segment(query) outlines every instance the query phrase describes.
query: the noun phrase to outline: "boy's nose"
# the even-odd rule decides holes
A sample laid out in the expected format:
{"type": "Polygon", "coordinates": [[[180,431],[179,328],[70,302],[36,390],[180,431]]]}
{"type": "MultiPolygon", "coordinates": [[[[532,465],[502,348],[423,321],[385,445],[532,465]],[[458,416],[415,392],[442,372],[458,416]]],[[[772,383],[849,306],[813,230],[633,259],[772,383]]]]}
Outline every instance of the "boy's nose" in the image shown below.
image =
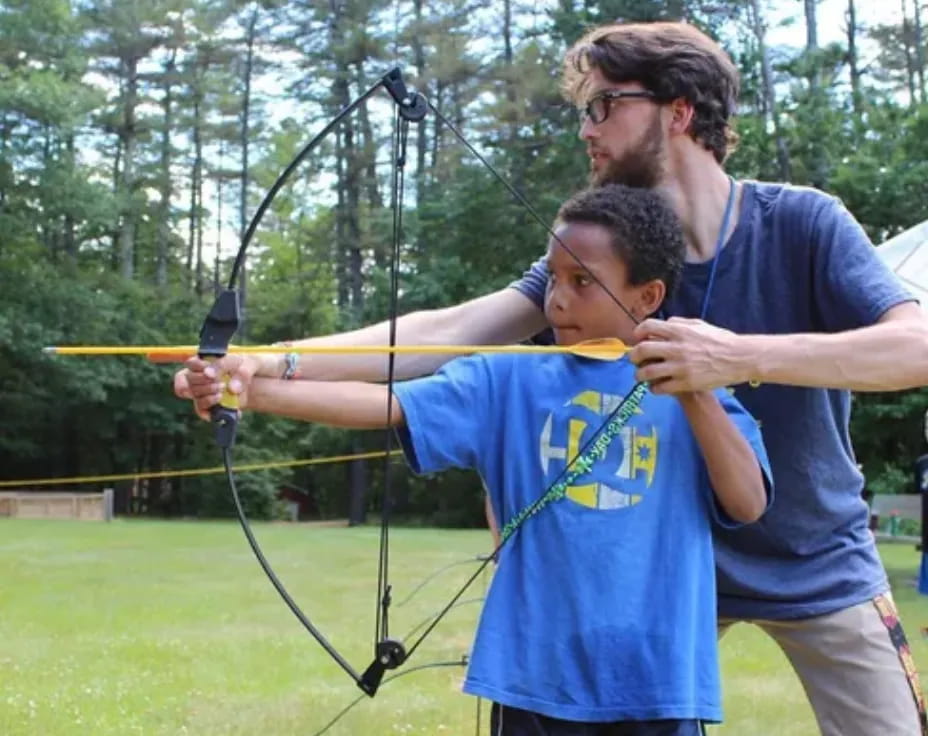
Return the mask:
{"type": "Polygon", "coordinates": [[[564,292],[564,290],[554,286],[550,291],[548,299],[549,308],[558,312],[562,312],[566,310],[567,306],[567,298],[564,292]]]}

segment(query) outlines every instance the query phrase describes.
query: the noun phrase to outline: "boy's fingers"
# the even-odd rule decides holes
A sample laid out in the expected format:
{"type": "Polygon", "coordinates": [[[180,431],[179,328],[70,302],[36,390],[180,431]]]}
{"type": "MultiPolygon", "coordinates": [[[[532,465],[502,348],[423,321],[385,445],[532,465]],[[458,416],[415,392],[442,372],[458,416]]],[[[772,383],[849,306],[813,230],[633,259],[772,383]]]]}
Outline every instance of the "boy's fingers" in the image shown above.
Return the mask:
{"type": "Polygon", "coordinates": [[[191,371],[188,367],[177,372],[174,377],[173,386],[175,395],[180,398],[199,400],[221,389],[221,383],[203,371],[191,371]]]}
{"type": "Polygon", "coordinates": [[[194,356],[187,358],[184,363],[185,367],[190,371],[194,373],[202,373],[209,364],[208,362],[196,356],[194,356]]]}
{"type": "Polygon", "coordinates": [[[186,369],[175,372],[173,383],[174,394],[179,398],[186,399],[193,399],[188,379],[188,373],[186,369]]]}
{"type": "Polygon", "coordinates": [[[211,393],[195,400],[195,407],[198,415],[205,419],[209,419],[209,409],[220,402],[222,394],[211,393]]]}

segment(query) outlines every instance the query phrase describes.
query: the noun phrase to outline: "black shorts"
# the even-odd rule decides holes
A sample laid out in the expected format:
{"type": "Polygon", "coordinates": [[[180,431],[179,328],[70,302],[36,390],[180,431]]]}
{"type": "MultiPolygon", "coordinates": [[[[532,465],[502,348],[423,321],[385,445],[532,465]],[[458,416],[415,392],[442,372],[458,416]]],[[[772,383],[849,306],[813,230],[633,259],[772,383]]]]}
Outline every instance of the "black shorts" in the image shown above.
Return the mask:
{"type": "Polygon", "coordinates": [[[681,719],[641,721],[623,721],[604,723],[593,723],[562,720],[541,715],[533,712],[493,703],[491,711],[491,723],[490,736],[702,736],[704,732],[699,720],[681,719]]]}

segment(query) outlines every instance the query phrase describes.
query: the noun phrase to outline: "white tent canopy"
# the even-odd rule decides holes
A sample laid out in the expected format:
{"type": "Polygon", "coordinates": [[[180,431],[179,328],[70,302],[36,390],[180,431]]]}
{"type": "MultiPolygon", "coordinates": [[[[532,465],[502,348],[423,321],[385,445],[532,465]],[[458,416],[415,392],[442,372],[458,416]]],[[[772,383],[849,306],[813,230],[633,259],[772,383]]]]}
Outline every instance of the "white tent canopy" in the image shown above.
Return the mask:
{"type": "Polygon", "coordinates": [[[877,247],[877,252],[883,260],[897,275],[903,283],[919,300],[923,308],[928,312],[928,220],[894,237],[877,247]]]}

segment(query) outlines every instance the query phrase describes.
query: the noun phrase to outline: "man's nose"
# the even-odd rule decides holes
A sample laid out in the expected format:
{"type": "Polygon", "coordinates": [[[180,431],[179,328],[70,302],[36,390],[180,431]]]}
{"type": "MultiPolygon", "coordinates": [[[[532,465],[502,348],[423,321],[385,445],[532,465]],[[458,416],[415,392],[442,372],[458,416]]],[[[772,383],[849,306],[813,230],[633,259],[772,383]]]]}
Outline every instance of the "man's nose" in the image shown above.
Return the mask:
{"type": "Polygon", "coordinates": [[[596,132],[597,126],[592,122],[588,116],[583,116],[578,133],[578,137],[582,140],[586,141],[596,137],[596,132]]]}

